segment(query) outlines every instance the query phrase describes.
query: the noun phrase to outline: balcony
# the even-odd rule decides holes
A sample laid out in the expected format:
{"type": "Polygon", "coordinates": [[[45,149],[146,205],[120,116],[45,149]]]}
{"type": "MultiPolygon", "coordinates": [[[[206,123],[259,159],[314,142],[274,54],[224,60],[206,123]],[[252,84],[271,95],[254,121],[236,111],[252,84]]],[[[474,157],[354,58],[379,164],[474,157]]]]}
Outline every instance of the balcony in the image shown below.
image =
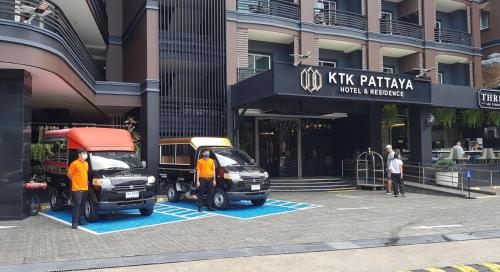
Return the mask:
{"type": "Polygon", "coordinates": [[[289,1],[281,0],[237,0],[237,10],[239,11],[252,13],[269,15],[279,17],[296,20],[299,20],[299,5],[289,1]]]}
{"type": "Polygon", "coordinates": [[[315,24],[326,25],[338,26],[352,28],[361,30],[366,31],[367,29],[367,21],[366,17],[359,14],[354,13],[345,11],[325,9],[315,9],[315,15],[314,20],[315,24]]]}
{"type": "Polygon", "coordinates": [[[38,1],[25,0],[21,1],[4,0],[0,0],[0,23],[11,26],[28,26],[28,29],[35,29],[40,33],[45,33],[45,36],[51,36],[60,42],[65,48],[71,54],[75,61],[74,62],[88,78],[94,81],[103,80],[104,78],[103,72],[94,60],[91,54],[66,17],[59,7],[51,2],[47,1],[42,2],[38,1]]]}
{"type": "Polygon", "coordinates": [[[241,67],[237,69],[237,73],[238,81],[239,82],[243,80],[247,79],[263,72],[268,71],[268,69],[257,69],[241,67]]]}
{"type": "Polygon", "coordinates": [[[409,37],[419,39],[423,39],[423,29],[420,25],[403,21],[382,19],[380,21],[380,33],[395,35],[409,37]]]}
{"type": "Polygon", "coordinates": [[[455,44],[467,46],[472,46],[472,35],[466,32],[456,30],[437,28],[435,28],[435,41],[438,42],[442,43],[455,44]]]}

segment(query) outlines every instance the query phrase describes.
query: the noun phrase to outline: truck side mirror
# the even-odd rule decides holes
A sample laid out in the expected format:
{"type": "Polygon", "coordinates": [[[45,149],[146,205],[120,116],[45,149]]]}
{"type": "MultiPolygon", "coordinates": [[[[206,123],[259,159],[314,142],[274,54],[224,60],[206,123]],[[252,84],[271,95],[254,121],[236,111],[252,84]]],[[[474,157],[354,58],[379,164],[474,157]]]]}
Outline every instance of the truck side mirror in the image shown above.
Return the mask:
{"type": "Polygon", "coordinates": [[[145,167],[146,169],[147,165],[146,161],[142,161],[142,165],[144,169],[145,167]]]}

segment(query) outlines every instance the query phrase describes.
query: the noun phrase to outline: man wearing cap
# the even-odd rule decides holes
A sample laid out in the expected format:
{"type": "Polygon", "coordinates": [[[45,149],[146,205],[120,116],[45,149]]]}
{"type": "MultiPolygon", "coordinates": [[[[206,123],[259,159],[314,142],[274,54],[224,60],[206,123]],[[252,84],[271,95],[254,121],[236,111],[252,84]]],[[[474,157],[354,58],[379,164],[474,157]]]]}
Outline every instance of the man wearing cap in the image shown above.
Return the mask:
{"type": "Polygon", "coordinates": [[[76,152],[78,153],[78,158],[70,164],[67,175],[71,182],[72,215],[72,228],[77,229],[79,224],[81,225],[88,224],[84,218],[84,208],[85,202],[87,198],[88,186],[88,174],[89,166],[87,162],[88,154],[84,149],[80,149],[76,152]]]}
{"type": "Polygon", "coordinates": [[[393,150],[391,145],[387,145],[386,148],[387,154],[388,152],[387,159],[387,164],[386,168],[387,172],[386,189],[386,194],[391,194],[392,188],[392,184],[390,167],[391,163],[394,158],[395,153],[393,150]]]}
{"type": "Polygon", "coordinates": [[[209,157],[211,153],[207,150],[202,151],[202,157],[197,162],[196,171],[197,169],[196,181],[196,185],[198,188],[198,201],[197,199],[198,211],[201,212],[203,205],[203,200],[205,196],[207,197],[208,209],[212,211],[213,210],[213,201],[212,199],[213,189],[216,185],[215,174],[215,164],[213,160],[209,157]]]}

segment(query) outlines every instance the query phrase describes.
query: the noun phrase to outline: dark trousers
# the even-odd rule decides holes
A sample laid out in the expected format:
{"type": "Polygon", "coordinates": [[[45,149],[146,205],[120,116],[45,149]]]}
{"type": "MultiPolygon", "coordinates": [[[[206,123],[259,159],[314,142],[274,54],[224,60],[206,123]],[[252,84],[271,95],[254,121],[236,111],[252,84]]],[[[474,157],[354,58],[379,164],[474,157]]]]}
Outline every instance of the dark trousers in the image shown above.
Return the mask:
{"type": "Polygon", "coordinates": [[[207,201],[207,207],[213,207],[213,202],[212,204],[213,199],[212,194],[213,196],[213,179],[206,179],[200,178],[199,183],[200,181],[200,186],[198,189],[198,198],[197,203],[198,207],[202,207],[204,198],[206,195],[207,201]]]}
{"type": "Polygon", "coordinates": [[[405,193],[404,188],[404,183],[401,178],[401,174],[399,173],[392,173],[391,175],[393,190],[395,195],[403,194],[405,193]]]}
{"type": "Polygon", "coordinates": [[[75,191],[71,193],[72,199],[72,223],[74,224],[78,224],[78,221],[82,221],[83,218],[84,220],[84,212],[85,202],[87,198],[87,191],[75,191]]]}

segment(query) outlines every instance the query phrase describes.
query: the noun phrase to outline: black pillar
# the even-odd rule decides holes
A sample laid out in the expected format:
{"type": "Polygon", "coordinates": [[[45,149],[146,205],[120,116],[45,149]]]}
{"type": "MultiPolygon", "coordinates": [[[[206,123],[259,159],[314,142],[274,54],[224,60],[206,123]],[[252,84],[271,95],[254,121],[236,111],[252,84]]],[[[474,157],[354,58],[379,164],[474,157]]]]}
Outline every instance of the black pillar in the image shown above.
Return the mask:
{"type": "Polygon", "coordinates": [[[380,104],[373,104],[369,104],[368,118],[369,120],[369,145],[371,149],[378,153],[382,154],[383,149],[382,136],[382,128],[381,124],[382,112],[382,108],[380,104]]]}
{"type": "Polygon", "coordinates": [[[428,164],[432,164],[432,127],[429,125],[427,120],[432,111],[432,108],[418,107],[410,107],[410,151],[411,152],[410,159],[413,162],[418,162],[428,164]]]}
{"type": "Polygon", "coordinates": [[[159,148],[158,144],[159,138],[159,115],[160,111],[159,104],[160,97],[159,88],[159,80],[147,80],[142,85],[142,93],[141,97],[142,101],[142,105],[140,115],[139,125],[141,133],[141,159],[147,162],[147,169],[150,175],[158,176],[157,175],[159,160],[159,148]]]}
{"type": "Polygon", "coordinates": [[[19,219],[23,217],[22,207],[23,199],[23,190],[22,185],[24,180],[28,180],[30,175],[30,154],[31,132],[31,118],[32,110],[31,99],[32,95],[31,86],[31,75],[23,70],[0,70],[0,180],[0,219],[6,220],[15,219],[19,219]]]}

